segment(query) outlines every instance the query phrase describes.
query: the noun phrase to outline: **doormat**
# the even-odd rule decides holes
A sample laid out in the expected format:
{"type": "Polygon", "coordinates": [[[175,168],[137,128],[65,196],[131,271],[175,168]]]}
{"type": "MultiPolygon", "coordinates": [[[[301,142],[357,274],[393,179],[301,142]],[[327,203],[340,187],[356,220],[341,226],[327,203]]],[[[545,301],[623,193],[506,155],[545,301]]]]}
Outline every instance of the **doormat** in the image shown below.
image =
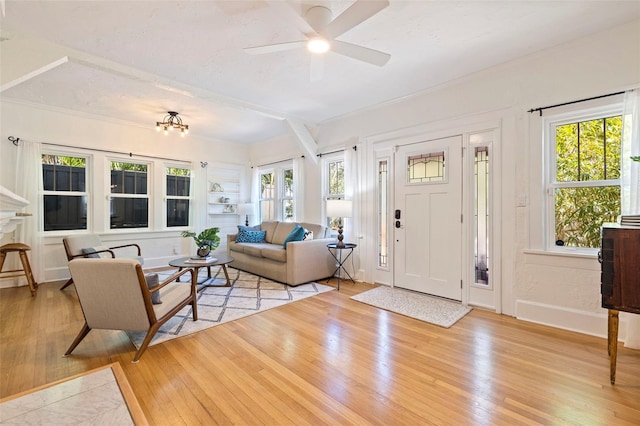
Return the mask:
{"type": "Polygon", "coordinates": [[[393,312],[437,325],[446,328],[450,327],[472,310],[469,306],[464,306],[460,303],[439,298],[416,292],[382,285],[374,289],[352,296],[351,299],[393,312]]]}
{"type": "MultiPolygon", "coordinates": [[[[197,294],[198,321],[193,321],[191,305],[187,305],[172,318],[163,324],[151,341],[149,346],[190,334],[215,326],[273,308],[333,290],[333,287],[313,282],[296,286],[290,286],[232,268],[227,268],[232,285],[228,287],[223,287],[226,283],[226,278],[219,268],[213,276],[216,267],[212,267],[212,278],[203,282],[207,275],[207,268],[200,268],[198,281],[208,286],[197,294]]],[[[134,345],[139,349],[147,332],[127,332],[134,345]]],[[[160,282],[176,271],[158,272],[160,282]]]]}

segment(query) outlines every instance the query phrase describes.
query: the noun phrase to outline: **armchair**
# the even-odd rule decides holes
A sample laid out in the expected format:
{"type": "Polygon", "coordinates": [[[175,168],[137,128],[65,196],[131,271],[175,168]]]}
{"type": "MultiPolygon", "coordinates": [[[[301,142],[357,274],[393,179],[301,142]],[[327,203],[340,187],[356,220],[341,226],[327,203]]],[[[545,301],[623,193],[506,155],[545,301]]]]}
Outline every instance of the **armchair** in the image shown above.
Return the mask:
{"type": "MultiPolygon", "coordinates": [[[[97,234],[83,234],[70,236],[63,238],[63,243],[68,261],[80,257],[100,257],[113,258],[117,257],[130,258],[137,260],[144,265],[144,260],[141,255],[141,250],[139,245],[134,243],[111,247],[105,247],[97,234]],[[118,249],[129,248],[123,256],[123,251],[118,249]],[[116,250],[122,255],[116,256],[116,250]]],[[[63,290],[74,282],[72,276],[59,290],[63,290]]]]}
{"type": "Polygon", "coordinates": [[[132,362],[137,363],[160,327],[184,307],[188,305],[192,305],[193,321],[197,320],[196,276],[191,268],[175,273],[157,286],[150,289],[140,264],[134,259],[90,259],[81,258],[70,260],[69,265],[85,320],[84,325],[64,356],[68,356],[92,329],[102,329],[136,331],[148,331],[132,362]],[[187,272],[191,272],[191,284],[175,282],[178,278],[187,272]],[[160,295],[160,304],[154,304],[152,297],[156,293],[160,295]]]}

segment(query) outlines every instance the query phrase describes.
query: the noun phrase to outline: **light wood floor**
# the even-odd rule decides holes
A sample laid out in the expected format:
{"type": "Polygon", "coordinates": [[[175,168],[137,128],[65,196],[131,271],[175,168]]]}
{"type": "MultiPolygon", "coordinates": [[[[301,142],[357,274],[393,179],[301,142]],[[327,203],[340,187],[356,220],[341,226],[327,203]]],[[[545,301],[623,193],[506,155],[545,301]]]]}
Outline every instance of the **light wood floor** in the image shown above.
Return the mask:
{"type": "Polygon", "coordinates": [[[73,286],[61,292],[57,283],[42,284],[35,299],[26,288],[0,289],[0,398],[114,362],[120,362],[150,424],[160,425],[237,424],[295,425],[344,424],[418,425],[423,424],[486,425],[550,424],[599,425],[640,424],[640,352],[619,347],[616,386],[610,386],[606,340],[533,324],[476,309],[448,330],[352,301],[349,297],[374,286],[344,282],[340,291],[329,292],[148,348],[138,365],[130,363],[135,351],[124,332],[93,330],[68,359],[61,357],[83,323],[73,286]]]}

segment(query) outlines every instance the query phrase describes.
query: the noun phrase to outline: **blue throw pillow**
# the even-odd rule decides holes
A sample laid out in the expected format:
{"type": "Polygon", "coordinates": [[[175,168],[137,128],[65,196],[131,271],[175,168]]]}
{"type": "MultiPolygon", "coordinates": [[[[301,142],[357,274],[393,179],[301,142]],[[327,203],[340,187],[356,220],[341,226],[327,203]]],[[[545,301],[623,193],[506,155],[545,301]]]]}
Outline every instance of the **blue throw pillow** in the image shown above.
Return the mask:
{"type": "Polygon", "coordinates": [[[298,225],[296,225],[296,226],[291,232],[285,239],[283,243],[285,250],[288,242],[297,241],[302,241],[304,238],[305,234],[305,230],[302,226],[298,225]]]}
{"type": "Polygon", "coordinates": [[[243,229],[247,231],[260,231],[261,229],[260,223],[259,225],[249,226],[238,225],[238,228],[239,232],[242,228],[243,229]]]}
{"type": "Polygon", "coordinates": [[[236,243],[265,243],[266,231],[254,231],[243,229],[239,227],[239,231],[236,239],[236,243]]]}

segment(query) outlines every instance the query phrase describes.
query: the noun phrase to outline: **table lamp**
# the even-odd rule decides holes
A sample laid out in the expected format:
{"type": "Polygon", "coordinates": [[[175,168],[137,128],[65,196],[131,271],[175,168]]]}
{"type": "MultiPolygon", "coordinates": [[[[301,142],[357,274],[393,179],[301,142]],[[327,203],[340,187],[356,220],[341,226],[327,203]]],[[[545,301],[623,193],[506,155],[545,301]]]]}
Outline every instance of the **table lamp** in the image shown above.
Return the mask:
{"type": "Polygon", "coordinates": [[[249,226],[249,216],[255,214],[254,204],[252,203],[240,203],[238,206],[238,213],[240,216],[244,215],[245,217],[245,226],[249,226]]]}
{"type": "Polygon", "coordinates": [[[336,246],[338,248],[344,248],[345,246],[343,239],[343,218],[348,218],[352,217],[352,200],[330,199],[326,203],[326,211],[327,217],[334,217],[339,218],[339,224],[337,241],[336,246]]]}

